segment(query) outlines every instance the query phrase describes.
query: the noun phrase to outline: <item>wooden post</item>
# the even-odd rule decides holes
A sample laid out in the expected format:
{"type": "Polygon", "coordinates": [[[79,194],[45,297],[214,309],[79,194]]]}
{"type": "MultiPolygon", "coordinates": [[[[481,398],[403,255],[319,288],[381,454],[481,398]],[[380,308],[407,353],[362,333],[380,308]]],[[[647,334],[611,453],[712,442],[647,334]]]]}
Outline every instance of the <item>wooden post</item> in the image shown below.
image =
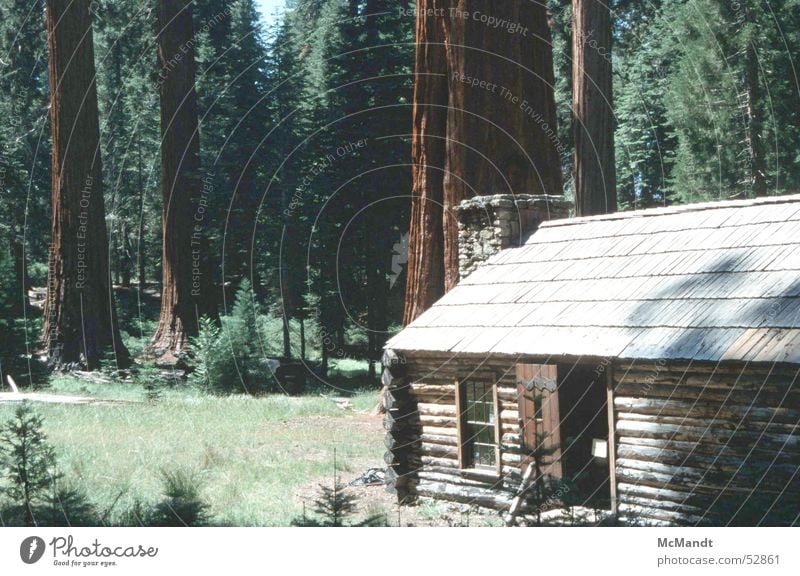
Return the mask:
{"type": "Polygon", "coordinates": [[[608,451],[609,477],[611,509],[612,513],[615,517],[618,511],[617,500],[616,477],[615,473],[616,463],[616,447],[615,424],[614,401],[614,379],[613,375],[614,369],[613,361],[606,372],[608,428],[608,451]]]}
{"type": "Polygon", "coordinates": [[[457,377],[455,380],[455,395],[456,419],[458,443],[457,450],[459,468],[464,469],[467,463],[465,451],[465,442],[464,440],[466,435],[465,424],[464,408],[462,400],[462,383],[457,377]]]}
{"type": "Polygon", "coordinates": [[[495,428],[494,432],[496,444],[496,472],[498,477],[502,477],[502,436],[500,410],[499,394],[497,382],[499,378],[495,378],[495,382],[492,387],[494,410],[494,418],[495,428]]]}

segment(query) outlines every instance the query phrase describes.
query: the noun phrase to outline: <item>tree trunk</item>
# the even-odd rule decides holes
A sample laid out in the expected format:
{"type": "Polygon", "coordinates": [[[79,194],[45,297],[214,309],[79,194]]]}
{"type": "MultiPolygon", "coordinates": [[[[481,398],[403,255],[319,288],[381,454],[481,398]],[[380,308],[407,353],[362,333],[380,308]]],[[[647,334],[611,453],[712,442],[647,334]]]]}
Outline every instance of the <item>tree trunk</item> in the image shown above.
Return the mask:
{"type": "MultiPolygon", "coordinates": [[[[765,178],[766,171],[761,134],[762,125],[760,111],[758,107],[760,98],[759,73],[758,55],[754,45],[752,41],[747,44],[745,68],[747,137],[750,159],[750,181],[754,195],[758,197],[767,196],[767,186],[765,178]]],[[[748,9],[745,15],[749,22],[752,13],[748,9]]]]}
{"type": "Polygon", "coordinates": [[[132,272],[132,247],[128,232],[128,228],[127,223],[123,221],[121,232],[122,249],[121,258],[121,285],[125,288],[130,288],[132,272]]]}
{"type": "Polygon", "coordinates": [[[558,141],[551,39],[545,4],[537,2],[494,2],[490,0],[454,0],[450,3],[433,1],[418,2],[416,82],[414,101],[413,153],[414,177],[406,309],[404,322],[409,323],[458,282],[458,229],[454,211],[461,201],[472,196],[506,193],[562,194],[561,156],[565,147],[558,141]],[[445,106],[446,118],[440,118],[445,106]]]}
{"type": "Polygon", "coordinates": [[[11,304],[10,315],[15,318],[23,316],[29,305],[29,299],[28,292],[29,282],[25,257],[25,247],[24,236],[15,229],[11,239],[11,250],[12,254],[15,278],[14,288],[19,291],[12,299],[11,304]]]}
{"type": "Polygon", "coordinates": [[[145,192],[142,177],[141,141],[137,138],[137,173],[139,193],[139,214],[138,237],[137,241],[138,247],[138,281],[140,294],[143,293],[146,287],[145,252],[145,235],[144,210],[145,192]]]}
{"type": "Polygon", "coordinates": [[[108,237],[105,221],[97,100],[91,20],[88,1],[48,0],[46,4],[51,95],[52,163],[52,221],[48,287],[43,338],[49,364],[53,367],[62,367],[76,362],[91,370],[97,368],[106,351],[113,350],[118,367],[128,366],[129,355],[120,338],[110,283],[108,237]]]}
{"type": "Polygon", "coordinates": [[[114,218],[112,221],[112,226],[110,231],[111,235],[111,265],[113,281],[113,284],[118,286],[121,282],[121,271],[122,261],[121,250],[119,242],[119,235],[120,235],[118,222],[118,218],[114,218]]]}
{"type": "Polygon", "coordinates": [[[563,148],[558,138],[551,39],[545,2],[498,2],[491,0],[456,0],[447,20],[446,32],[449,91],[447,137],[448,144],[444,181],[445,290],[453,289],[458,280],[458,229],[454,210],[462,200],[477,195],[504,193],[562,194],[559,149],[563,148]],[[488,25],[483,16],[495,18],[495,22],[508,23],[500,26],[488,25]]]}
{"type": "Polygon", "coordinates": [[[191,336],[197,334],[199,317],[217,315],[212,293],[212,282],[205,229],[205,209],[209,200],[199,178],[199,148],[197,102],[195,87],[194,39],[191,4],[188,0],[158,0],[159,20],[158,49],[159,68],[162,172],[161,181],[163,200],[162,225],[162,296],[159,322],[151,349],[162,364],[174,364],[185,349],[191,336]]]}
{"type": "Polygon", "coordinates": [[[442,222],[443,216],[443,173],[446,148],[447,104],[447,68],[444,41],[444,19],[432,12],[443,8],[446,3],[441,0],[417,0],[415,82],[413,101],[412,168],[413,177],[405,306],[403,324],[409,324],[444,294],[444,243],[442,222]]]}
{"type": "Polygon", "coordinates": [[[612,44],[612,22],[607,0],[573,0],[573,117],[574,155],[573,170],[575,190],[576,214],[582,216],[611,213],[617,210],[616,178],[614,144],[614,123],[611,48],[612,44]]]}

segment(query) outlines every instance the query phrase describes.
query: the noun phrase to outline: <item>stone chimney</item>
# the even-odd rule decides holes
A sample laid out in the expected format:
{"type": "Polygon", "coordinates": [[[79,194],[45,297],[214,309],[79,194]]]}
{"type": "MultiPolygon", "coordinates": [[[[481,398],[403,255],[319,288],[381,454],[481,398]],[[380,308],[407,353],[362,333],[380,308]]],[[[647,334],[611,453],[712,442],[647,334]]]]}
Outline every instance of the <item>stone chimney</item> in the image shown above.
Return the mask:
{"type": "Polygon", "coordinates": [[[491,256],[504,249],[522,245],[543,221],[565,218],[571,217],[573,205],[560,196],[514,194],[501,194],[488,196],[477,196],[463,201],[456,209],[459,231],[459,280],[465,278],[491,256]]]}

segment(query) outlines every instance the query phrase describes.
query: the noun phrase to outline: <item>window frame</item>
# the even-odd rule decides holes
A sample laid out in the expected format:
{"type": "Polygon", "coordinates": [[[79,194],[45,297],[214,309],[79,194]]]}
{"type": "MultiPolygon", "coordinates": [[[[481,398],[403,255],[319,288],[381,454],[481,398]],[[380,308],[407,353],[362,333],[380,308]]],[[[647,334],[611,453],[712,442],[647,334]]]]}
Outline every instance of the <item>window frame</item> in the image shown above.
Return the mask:
{"type": "Polygon", "coordinates": [[[501,446],[502,434],[498,388],[496,379],[490,382],[483,379],[461,378],[455,380],[458,447],[458,459],[459,469],[474,472],[498,476],[502,475],[502,451],[501,446]],[[474,441],[471,437],[467,437],[473,426],[483,426],[492,430],[494,441],[494,463],[489,465],[476,463],[473,449],[474,441]],[[486,392],[483,397],[490,395],[492,410],[488,421],[468,421],[468,410],[467,389],[469,384],[481,386],[486,392]]]}

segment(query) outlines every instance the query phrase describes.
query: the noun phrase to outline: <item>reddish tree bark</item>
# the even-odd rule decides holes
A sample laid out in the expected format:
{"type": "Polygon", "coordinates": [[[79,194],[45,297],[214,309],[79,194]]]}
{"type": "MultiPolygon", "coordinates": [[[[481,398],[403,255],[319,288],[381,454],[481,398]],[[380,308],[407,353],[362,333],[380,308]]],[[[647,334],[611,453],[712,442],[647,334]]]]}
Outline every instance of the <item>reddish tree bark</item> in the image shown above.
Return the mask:
{"type": "Polygon", "coordinates": [[[444,242],[443,233],[444,169],[446,149],[447,105],[447,65],[444,41],[444,17],[434,15],[448,4],[439,0],[417,0],[415,79],[413,103],[412,154],[412,199],[404,324],[410,323],[444,294],[444,242]]]}
{"type": "Polygon", "coordinates": [[[551,38],[544,2],[498,2],[490,0],[453,0],[449,2],[429,0],[417,3],[417,51],[413,138],[413,198],[405,323],[412,321],[458,281],[458,232],[454,209],[466,197],[502,193],[563,194],[560,155],[565,150],[558,140],[551,38]],[[446,119],[441,118],[442,107],[447,108],[446,119]]]}
{"type": "Polygon", "coordinates": [[[616,177],[614,143],[614,124],[611,51],[612,41],[612,22],[608,0],[573,0],[573,120],[574,150],[573,173],[575,186],[576,214],[582,216],[615,212],[617,208],[616,177]]]}
{"type": "Polygon", "coordinates": [[[453,209],[463,200],[471,196],[501,193],[563,194],[559,152],[563,147],[558,140],[551,35],[547,20],[546,4],[542,2],[497,2],[493,0],[452,0],[446,30],[449,91],[447,135],[448,144],[444,186],[445,290],[453,289],[458,280],[458,243],[457,222],[453,209]]]}
{"type": "Polygon", "coordinates": [[[162,219],[162,292],[160,316],[151,350],[162,364],[173,364],[185,349],[190,337],[197,334],[199,318],[205,315],[215,316],[205,226],[205,212],[209,195],[208,184],[200,179],[197,99],[195,89],[194,35],[190,0],[158,0],[159,24],[158,43],[161,134],[161,183],[163,200],[162,219]]]}
{"type": "Polygon", "coordinates": [[[52,213],[48,295],[45,307],[43,341],[50,365],[57,368],[76,363],[90,370],[98,367],[103,356],[112,350],[119,368],[129,364],[129,355],[121,340],[117,324],[110,281],[108,239],[105,218],[99,138],[99,126],[91,19],[88,0],[48,0],[46,4],[51,95],[52,165],[52,213]]]}

